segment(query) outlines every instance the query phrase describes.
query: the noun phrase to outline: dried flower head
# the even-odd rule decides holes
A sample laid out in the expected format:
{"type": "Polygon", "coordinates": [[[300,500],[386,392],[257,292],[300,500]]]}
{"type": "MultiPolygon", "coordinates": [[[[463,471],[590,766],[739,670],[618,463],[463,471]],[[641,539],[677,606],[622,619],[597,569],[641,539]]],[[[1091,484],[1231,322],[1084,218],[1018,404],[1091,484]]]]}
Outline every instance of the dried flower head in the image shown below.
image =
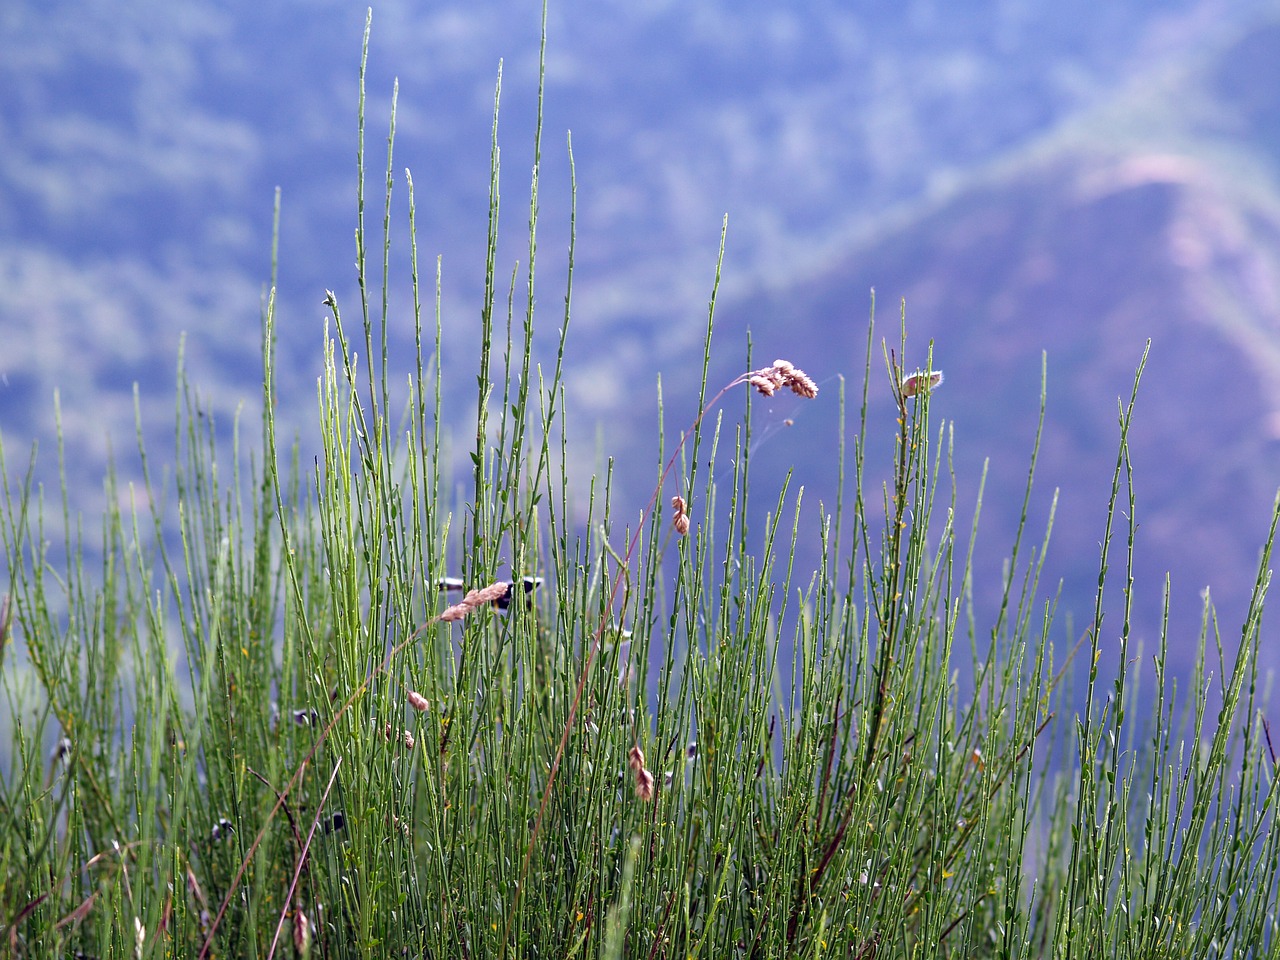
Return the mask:
{"type": "Polygon", "coordinates": [[[674,496],[671,501],[673,512],[673,527],[680,536],[688,535],[691,523],[688,513],[687,502],[680,496],[674,496]]]}
{"type": "Polygon", "coordinates": [[[781,379],[783,385],[799,396],[810,399],[816,397],[819,389],[809,376],[786,360],[776,359],[772,368],[781,379]]]}
{"type": "Polygon", "coordinates": [[[639,745],[633,745],[630,749],[628,755],[628,765],[634,774],[636,795],[642,800],[647,802],[653,798],[655,786],[655,777],[645,766],[645,757],[639,745]]]}
{"type": "Polygon", "coordinates": [[[475,606],[498,601],[505,597],[511,588],[511,583],[507,581],[498,581],[487,586],[470,591],[464,599],[463,603],[470,603],[475,606]]]}
{"type": "Polygon", "coordinates": [[[406,697],[410,705],[419,712],[423,712],[429,709],[430,705],[429,701],[418,692],[410,690],[406,692],[406,697]]]}
{"type": "Polygon", "coordinates": [[[628,754],[628,766],[634,771],[638,771],[644,768],[645,762],[645,757],[642,750],[638,745],[634,745],[630,750],[628,754]]]}
{"type": "Polygon", "coordinates": [[[646,769],[640,769],[636,775],[636,795],[643,801],[648,802],[653,799],[655,787],[655,779],[652,773],[646,769]]]}
{"type": "Polygon", "coordinates": [[[511,587],[511,581],[499,581],[482,588],[470,590],[458,604],[446,608],[440,615],[440,620],[444,622],[460,621],[477,608],[483,605],[497,602],[506,597],[511,587]]]}
{"type": "Polygon", "coordinates": [[[922,393],[926,393],[931,391],[942,383],[944,379],[943,371],[917,371],[904,377],[901,384],[901,393],[904,398],[910,398],[922,393]]]}
{"type": "Polygon", "coordinates": [[[818,388],[813,380],[787,360],[777,358],[770,367],[750,372],[746,375],[747,381],[765,396],[773,396],[777,390],[785,388],[804,398],[815,398],[818,392],[818,388]]]}

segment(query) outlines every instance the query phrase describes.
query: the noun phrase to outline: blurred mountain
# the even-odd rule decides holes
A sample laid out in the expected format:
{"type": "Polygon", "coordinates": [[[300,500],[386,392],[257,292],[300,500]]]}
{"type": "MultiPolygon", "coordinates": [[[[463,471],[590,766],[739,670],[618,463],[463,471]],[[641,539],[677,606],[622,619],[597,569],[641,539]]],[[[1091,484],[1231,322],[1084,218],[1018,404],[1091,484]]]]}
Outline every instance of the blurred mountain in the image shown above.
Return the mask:
{"type": "MultiPolygon", "coordinates": [[[[1219,612],[1224,644],[1232,651],[1252,591],[1280,477],[1280,84],[1280,22],[1250,28],[1201,59],[1134,82],[1113,101],[1072,120],[937,197],[900,212],[887,224],[837,247],[802,278],[744,297],[723,313],[724,331],[756,330],[758,358],[790,357],[827,385],[865,352],[867,291],[877,288],[880,337],[897,349],[900,301],[905,302],[909,370],[925,364],[928,347],[948,379],[934,397],[933,414],[954,426],[959,527],[968,530],[984,458],[990,458],[976,559],[978,599],[994,611],[1001,563],[1014,540],[1038,418],[1043,353],[1047,355],[1047,411],[1029,520],[1029,546],[1039,546],[1055,488],[1061,490],[1041,591],[1050,599],[1061,582],[1063,607],[1074,613],[1077,635],[1090,621],[1109,490],[1119,444],[1118,406],[1130,393],[1136,368],[1150,340],[1130,443],[1135,479],[1136,554],[1133,629],[1151,651],[1158,642],[1166,571],[1171,578],[1171,648],[1184,668],[1193,653],[1207,587],[1219,612]]],[[[815,405],[773,414],[795,420],[781,449],[755,461],[783,466],[830,503],[836,480],[793,458],[834,439],[838,429],[832,406],[815,405]]],[[[867,444],[886,463],[895,418],[876,338],[867,444]]],[[[1122,487],[1104,637],[1120,635],[1127,505],[1122,487]]],[[[1272,646],[1267,667],[1280,667],[1272,646]]]]}
{"type": "MultiPolygon", "coordinates": [[[[986,0],[799,4],[564,1],[550,8],[539,233],[539,350],[546,358],[562,316],[570,191],[565,132],[571,129],[579,211],[569,381],[582,470],[616,453],[634,477],[650,475],[655,379],[661,374],[672,424],[688,422],[722,215],[730,219],[712,381],[739,370],[749,329],[760,362],[784,355],[824,381],[821,402],[793,410],[760,406],[764,487],[787,465],[811,502],[833,500],[836,378],[859,389],[871,287],[877,290],[879,332],[896,342],[898,302],[905,298],[912,364],[922,362],[927,340],[948,377],[934,414],[955,423],[959,510],[970,511],[982,458],[991,457],[978,561],[990,572],[1009,548],[1035,429],[1042,351],[1048,351],[1048,411],[1030,523],[1042,526],[1053,486],[1063,489],[1044,589],[1063,579],[1065,602],[1084,626],[1116,444],[1115,410],[1148,339],[1153,343],[1132,440],[1138,473],[1141,633],[1154,635],[1163,570],[1173,570],[1180,637],[1195,632],[1198,590],[1209,583],[1230,624],[1244,606],[1276,482],[1280,126],[1280,6],[1273,0],[1116,0],[1083,16],[1071,6],[986,0]]],[[[182,336],[185,364],[225,434],[236,411],[259,408],[259,303],[269,277],[273,188],[283,188],[279,258],[280,418],[308,442],[327,288],[335,290],[346,318],[360,315],[354,276],[356,84],[365,11],[340,2],[19,0],[0,10],[0,431],[11,477],[38,439],[42,479],[55,478],[53,392],[58,388],[73,510],[94,516],[111,447],[125,481],[133,478],[133,383],[155,459],[172,443],[173,375],[182,336]]],[[[419,4],[397,0],[374,8],[367,102],[371,249],[380,251],[388,108],[397,76],[390,323],[397,356],[410,344],[404,167],[413,169],[423,263],[442,255],[445,358],[457,384],[469,385],[482,289],[491,116],[502,59],[503,277],[525,256],[541,4],[511,0],[419,4]]],[[[871,416],[888,444],[892,420],[882,379],[873,381],[871,416]]],[[[460,399],[450,411],[465,437],[468,404],[460,399]]]]}

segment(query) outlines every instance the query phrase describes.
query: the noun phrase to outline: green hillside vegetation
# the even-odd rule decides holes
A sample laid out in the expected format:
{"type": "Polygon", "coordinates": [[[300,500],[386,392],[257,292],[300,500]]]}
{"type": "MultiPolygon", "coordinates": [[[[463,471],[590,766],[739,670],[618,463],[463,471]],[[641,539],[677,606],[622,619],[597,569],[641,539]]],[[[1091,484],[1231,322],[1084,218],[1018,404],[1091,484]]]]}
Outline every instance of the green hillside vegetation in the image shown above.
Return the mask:
{"type": "Polygon", "coordinates": [[[645,504],[617,500],[608,463],[584,485],[567,470],[562,359],[572,311],[572,245],[557,354],[541,363],[534,354],[539,168],[533,168],[526,261],[510,272],[498,264],[500,171],[495,97],[487,281],[475,371],[443,362],[438,271],[418,259],[412,177],[395,174],[393,100],[379,230],[366,206],[362,75],[357,251],[361,301],[345,305],[330,293],[315,458],[275,434],[275,281],[263,305],[263,400],[260,436],[241,424],[228,450],[193,386],[180,382],[172,464],[143,449],[144,486],[108,492],[99,570],[78,562],[90,534],[65,517],[65,563],[43,535],[44,499],[16,452],[0,446],[5,574],[0,620],[5,761],[0,782],[0,943],[15,957],[1026,957],[1259,957],[1280,955],[1276,760],[1256,658],[1276,520],[1263,541],[1253,598],[1239,632],[1221,630],[1207,601],[1194,676],[1165,677],[1165,646],[1142,652],[1124,621],[1102,620],[1104,592],[1130,590],[1137,513],[1127,439],[1141,421],[1138,387],[1117,406],[1117,449],[1092,622],[1068,637],[1038,579],[1047,540],[1023,517],[1003,572],[972,569],[976,529],[957,529],[949,429],[929,418],[940,357],[894,333],[891,347],[868,325],[864,382],[847,399],[843,383],[818,390],[800,369],[821,344],[799,342],[786,360],[747,360],[729,383],[708,382],[719,265],[714,264],[696,419],[656,438],[652,495],[645,504]],[[801,523],[802,476],[767,491],[752,483],[752,397],[782,390],[850,412],[835,458],[856,492],[801,523]],[[393,193],[406,189],[417,353],[407,360],[389,352],[393,193]],[[867,430],[884,425],[895,435],[887,486],[863,489],[867,430]],[[470,449],[451,449],[444,410],[472,389],[478,420],[470,449]],[[999,576],[1004,600],[990,622],[971,603],[975,578],[999,576]],[[870,392],[893,395],[896,423],[868,424],[870,392]],[[801,538],[821,543],[818,569],[793,568],[801,538]]]}

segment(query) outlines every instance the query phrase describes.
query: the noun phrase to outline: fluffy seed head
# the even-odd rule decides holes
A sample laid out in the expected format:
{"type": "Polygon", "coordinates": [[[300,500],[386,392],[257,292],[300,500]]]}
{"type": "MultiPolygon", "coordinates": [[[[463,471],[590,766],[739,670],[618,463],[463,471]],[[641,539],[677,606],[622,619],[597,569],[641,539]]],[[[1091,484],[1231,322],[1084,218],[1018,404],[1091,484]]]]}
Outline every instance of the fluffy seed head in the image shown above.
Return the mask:
{"type": "Polygon", "coordinates": [[[441,614],[439,619],[443,622],[451,622],[460,621],[479,606],[499,601],[506,596],[511,587],[511,583],[506,581],[497,581],[487,586],[469,591],[460,603],[446,608],[441,614]]]}
{"type": "Polygon", "coordinates": [[[746,375],[747,381],[765,396],[773,396],[778,389],[786,388],[804,398],[815,398],[819,389],[813,380],[790,362],[784,359],[776,359],[770,367],[750,372],[746,375]]]}
{"type": "Polygon", "coordinates": [[[901,393],[904,398],[910,398],[922,393],[928,392],[940,385],[944,379],[943,371],[917,371],[903,378],[901,385],[901,393]]]}
{"type": "Polygon", "coordinates": [[[410,690],[406,692],[406,697],[410,705],[419,712],[423,712],[429,709],[430,704],[428,700],[419,693],[410,690]]]}
{"type": "Polygon", "coordinates": [[[444,622],[453,622],[463,620],[471,608],[466,603],[461,603],[447,608],[440,614],[440,620],[444,622]]]}
{"type": "Polygon", "coordinates": [[[786,385],[797,395],[807,399],[816,398],[818,391],[818,386],[803,371],[796,369],[790,372],[786,379],[786,385]]]}
{"type": "Polygon", "coordinates": [[[464,599],[464,603],[470,603],[473,607],[487,603],[491,603],[504,598],[512,585],[506,581],[497,581],[485,587],[470,591],[464,599]]]}

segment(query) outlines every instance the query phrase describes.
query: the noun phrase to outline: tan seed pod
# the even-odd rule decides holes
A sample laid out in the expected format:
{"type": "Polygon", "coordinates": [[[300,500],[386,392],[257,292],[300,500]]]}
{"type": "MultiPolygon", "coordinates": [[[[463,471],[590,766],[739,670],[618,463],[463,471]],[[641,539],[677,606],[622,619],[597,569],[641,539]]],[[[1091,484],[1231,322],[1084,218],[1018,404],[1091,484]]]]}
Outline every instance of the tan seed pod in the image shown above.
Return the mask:
{"type": "Polygon", "coordinates": [[[645,757],[642,750],[638,745],[634,745],[630,750],[628,754],[628,766],[634,771],[638,771],[643,769],[645,764],[645,757]]]}
{"type": "Polygon", "coordinates": [[[637,772],[636,779],[636,795],[643,801],[648,802],[653,799],[655,787],[655,779],[652,773],[646,769],[642,769],[637,772]]]}
{"type": "Polygon", "coordinates": [[[409,703],[416,711],[423,712],[429,709],[430,705],[429,701],[418,692],[410,690],[406,692],[406,697],[409,703]]]}
{"type": "Polygon", "coordinates": [[[674,496],[671,502],[673,510],[673,516],[672,520],[673,526],[677,533],[681,536],[687,535],[691,525],[686,501],[681,496],[674,496]]]}

